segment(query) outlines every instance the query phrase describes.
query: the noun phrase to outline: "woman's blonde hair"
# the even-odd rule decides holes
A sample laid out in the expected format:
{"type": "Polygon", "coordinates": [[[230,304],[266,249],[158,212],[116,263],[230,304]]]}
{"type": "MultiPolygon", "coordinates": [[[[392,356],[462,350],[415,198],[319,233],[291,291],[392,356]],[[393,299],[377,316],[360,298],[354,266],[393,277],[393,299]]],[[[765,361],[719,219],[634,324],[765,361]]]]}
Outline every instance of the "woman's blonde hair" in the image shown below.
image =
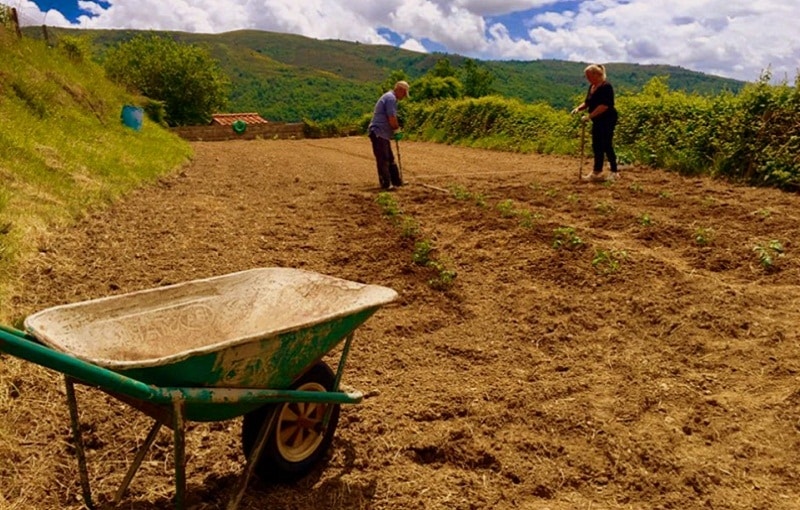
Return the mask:
{"type": "Polygon", "coordinates": [[[602,76],[603,80],[607,79],[606,78],[606,73],[604,65],[600,64],[590,64],[585,68],[584,72],[593,74],[598,76],[602,76]]]}

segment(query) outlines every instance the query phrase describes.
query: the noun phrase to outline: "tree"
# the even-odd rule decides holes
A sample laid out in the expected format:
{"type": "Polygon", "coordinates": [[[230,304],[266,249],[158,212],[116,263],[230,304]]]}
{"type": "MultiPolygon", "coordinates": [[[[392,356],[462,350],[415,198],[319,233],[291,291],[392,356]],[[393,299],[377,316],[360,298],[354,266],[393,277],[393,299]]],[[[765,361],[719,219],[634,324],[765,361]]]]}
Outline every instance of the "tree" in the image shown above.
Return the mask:
{"type": "Polygon", "coordinates": [[[440,77],[426,75],[414,83],[412,89],[411,96],[414,101],[446,99],[451,98],[459,98],[463,96],[463,85],[454,76],[440,77]]]}
{"type": "Polygon", "coordinates": [[[442,78],[455,77],[457,73],[455,69],[447,58],[439,58],[433,68],[430,69],[427,74],[431,76],[442,78]]]}
{"type": "Polygon", "coordinates": [[[194,45],[181,44],[171,39],[153,35],[149,36],[137,36],[110,49],[105,58],[104,67],[109,78],[128,87],[132,88],[149,98],[164,102],[167,122],[171,126],[206,124],[210,122],[212,113],[226,107],[230,83],[217,62],[203,49],[194,45]]]}
{"type": "Polygon", "coordinates": [[[381,83],[380,88],[381,86],[380,95],[388,91],[393,89],[397,81],[408,81],[408,78],[404,70],[395,70],[390,73],[388,78],[381,83]]]}
{"type": "Polygon", "coordinates": [[[463,69],[464,77],[463,81],[464,89],[464,94],[469,97],[478,98],[488,95],[493,92],[491,86],[495,77],[493,73],[488,69],[481,67],[472,59],[467,59],[463,65],[463,69]]]}

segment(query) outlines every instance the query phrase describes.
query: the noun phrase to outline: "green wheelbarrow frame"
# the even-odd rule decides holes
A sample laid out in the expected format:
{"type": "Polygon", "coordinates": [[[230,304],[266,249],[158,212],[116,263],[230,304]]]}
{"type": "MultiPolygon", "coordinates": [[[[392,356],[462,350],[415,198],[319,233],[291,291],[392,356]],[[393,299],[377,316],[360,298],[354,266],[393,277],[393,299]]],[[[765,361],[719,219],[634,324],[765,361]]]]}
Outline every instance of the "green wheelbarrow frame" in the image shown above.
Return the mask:
{"type": "MultiPolygon", "coordinates": [[[[174,437],[175,483],[175,508],[184,509],[186,496],[185,455],[185,425],[187,421],[220,421],[242,416],[258,424],[250,432],[257,430],[243,470],[228,504],[228,510],[236,510],[272,433],[280,430],[282,404],[307,403],[326,405],[317,436],[331,438],[336,427],[327,427],[338,404],[358,404],[364,396],[359,391],[340,389],[340,382],[356,329],[383,305],[395,299],[398,293],[385,287],[361,284],[302,270],[282,268],[263,268],[47,309],[25,319],[26,332],[0,325],[0,350],[64,374],[71,425],[85,504],[94,509],[74,387],[77,382],[100,390],[151,417],[155,422],[115,495],[114,504],[119,503],[163,424],[172,429],[174,437]],[[344,340],[335,374],[326,367],[330,381],[309,385],[314,392],[292,387],[344,340]],[[263,406],[275,405],[268,417],[260,417],[263,406]]],[[[316,443],[308,457],[315,456],[319,450],[316,443]]]]}
{"type": "MultiPolygon", "coordinates": [[[[74,386],[78,383],[94,387],[130,405],[154,419],[154,424],[136,455],[114,497],[113,504],[118,505],[163,425],[173,429],[175,474],[175,509],[184,509],[186,500],[185,453],[185,426],[187,409],[197,405],[204,407],[215,405],[231,406],[239,411],[226,413],[237,416],[266,404],[294,402],[328,404],[356,404],[362,402],[363,394],[356,390],[339,391],[341,377],[355,333],[348,334],[339,359],[333,391],[320,392],[253,388],[163,387],[150,385],[110,370],[83,361],[40,344],[37,339],[19,330],[0,325],[0,351],[10,354],[64,374],[72,433],[75,444],[83,498],[88,508],[94,509],[88,473],[88,467],[80,427],[78,407],[74,386]]],[[[255,446],[248,457],[245,468],[238,480],[228,504],[227,510],[236,510],[245,491],[277,416],[276,412],[269,421],[263,423],[255,446]]],[[[322,425],[325,430],[331,407],[322,425]]]]}

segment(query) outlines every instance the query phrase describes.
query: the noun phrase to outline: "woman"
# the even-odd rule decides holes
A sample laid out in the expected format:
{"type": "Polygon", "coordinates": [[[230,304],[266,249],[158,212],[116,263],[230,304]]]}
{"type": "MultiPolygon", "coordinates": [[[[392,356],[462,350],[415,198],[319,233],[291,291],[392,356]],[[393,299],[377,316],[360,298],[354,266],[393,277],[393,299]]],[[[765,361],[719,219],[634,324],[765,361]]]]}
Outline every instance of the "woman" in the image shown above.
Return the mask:
{"type": "Polygon", "coordinates": [[[584,73],[590,85],[585,101],[573,110],[573,114],[585,110],[589,113],[582,118],[583,122],[592,120],[592,146],[594,157],[593,172],[582,177],[586,180],[602,180],[604,157],[607,157],[610,165],[610,180],[615,180],[619,178],[616,155],[613,146],[613,136],[618,117],[617,111],[614,104],[614,93],[612,85],[606,79],[606,74],[604,66],[600,64],[591,64],[585,68],[584,73]]]}

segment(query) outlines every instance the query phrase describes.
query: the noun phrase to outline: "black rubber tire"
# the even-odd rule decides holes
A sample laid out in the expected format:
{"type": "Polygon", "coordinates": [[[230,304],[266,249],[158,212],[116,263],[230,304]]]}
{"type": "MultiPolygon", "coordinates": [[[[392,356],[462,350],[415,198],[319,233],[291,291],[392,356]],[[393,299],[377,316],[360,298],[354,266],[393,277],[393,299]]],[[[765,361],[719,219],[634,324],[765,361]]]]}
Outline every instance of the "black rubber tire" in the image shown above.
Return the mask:
{"type": "MultiPolygon", "coordinates": [[[[244,454],[247,458],[254,447],[262,424],[271,419],[273,413],[278,413],[278,420],[273,430],[269,432],[269,436],[254,471],[264,482],[293,482],[307,475],[326,455],[330,447],[339,420],[340,404],[290,403],[266,405],[244,416],[242,428],[242,446],[244,454]],[[326,429],[321,431],[322,421],[328,405],[334,405],[326,429]]],[[[325,362],[318,362],[292,385],[292,389],[314,391],[331,391],[335,380],[335,375],[325,362]]]]}

